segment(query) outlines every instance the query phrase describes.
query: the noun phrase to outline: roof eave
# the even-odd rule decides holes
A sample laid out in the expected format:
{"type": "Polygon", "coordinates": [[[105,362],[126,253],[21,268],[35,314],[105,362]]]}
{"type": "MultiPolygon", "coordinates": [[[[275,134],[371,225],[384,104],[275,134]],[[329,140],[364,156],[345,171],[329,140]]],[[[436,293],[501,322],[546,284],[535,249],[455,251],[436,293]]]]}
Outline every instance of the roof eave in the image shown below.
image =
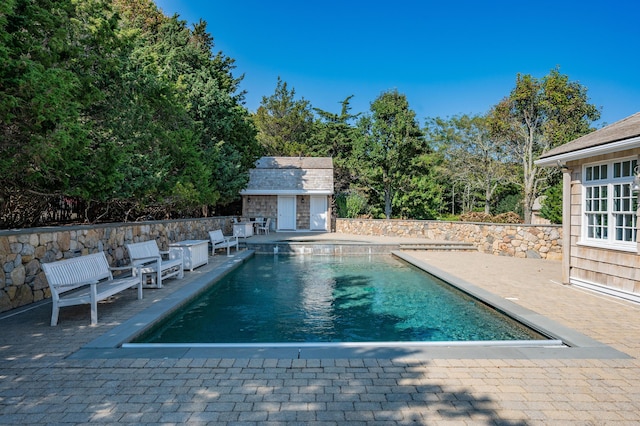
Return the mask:
{"type": "Polygon", "coordinates": [[[534,163],[539,166],[546,167],[556,166],[558,162],[563,163],[570,161],[580,160],[600,155],[610,154],[630,149],[640,148],[640,136],[635,137],[582,149],[568,152],[538,159],[534,163]]]}
{"type": "Polygon", "coordinates": [[[291,190],[254,189],[247,189],[240,191],[241,195],[304,195],[332,195],[334,191],[329,189],[291,190]]]}

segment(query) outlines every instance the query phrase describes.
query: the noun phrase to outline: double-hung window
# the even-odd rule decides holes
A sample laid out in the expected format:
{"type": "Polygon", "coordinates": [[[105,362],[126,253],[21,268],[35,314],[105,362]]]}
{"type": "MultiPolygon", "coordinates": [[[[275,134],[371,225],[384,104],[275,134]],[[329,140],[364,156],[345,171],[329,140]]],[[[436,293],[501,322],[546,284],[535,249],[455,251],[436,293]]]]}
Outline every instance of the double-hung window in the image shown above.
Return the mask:
{"type": "Polygon", "coordinates": [[[603,163],[585,165],[583,171],[584,199],[583,206],[584,216],[583,235],[582,242],[592,244],[632,250],[636,249],[636,220],[637,197],[632,191],[632,185],[637,162],[637,158],[631,158],[603,163]]]}

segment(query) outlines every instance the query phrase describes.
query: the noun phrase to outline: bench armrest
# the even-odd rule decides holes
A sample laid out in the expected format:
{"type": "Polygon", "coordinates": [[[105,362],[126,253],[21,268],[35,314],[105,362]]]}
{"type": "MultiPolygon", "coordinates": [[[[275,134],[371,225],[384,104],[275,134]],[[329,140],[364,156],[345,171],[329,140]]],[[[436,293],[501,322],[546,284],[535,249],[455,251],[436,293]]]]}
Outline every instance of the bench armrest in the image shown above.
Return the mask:
{"type": "Polygon", "coordinates": [[[119,267],[110,267],[108,268],[112,271],[124,271],[131,270],[132,272],[132,275],[135,275],[133,272],[134,269],[138,270],[139,273],[141,269],[141,265],[138,265],[132,264],[130,265],[119,267]]]}
{"type": "Polygon", "coordinates": [[[138,258],[132,259],[132,262],[135,267],[136,266],[140,264],[142,264],[160,260],[161,262],[161,257],[159,256],[152,256],[148,257],[138,258]]]}
{"type": "Polygon", "coordinates": [[[72,288],[78,288],[78,287],[87,285],[96,284],[100,281],[98,280],[88,280],[86,281],[81,281],[72,283],[60,284],[56,284],[52,285],[57,289],[72,288]]]}

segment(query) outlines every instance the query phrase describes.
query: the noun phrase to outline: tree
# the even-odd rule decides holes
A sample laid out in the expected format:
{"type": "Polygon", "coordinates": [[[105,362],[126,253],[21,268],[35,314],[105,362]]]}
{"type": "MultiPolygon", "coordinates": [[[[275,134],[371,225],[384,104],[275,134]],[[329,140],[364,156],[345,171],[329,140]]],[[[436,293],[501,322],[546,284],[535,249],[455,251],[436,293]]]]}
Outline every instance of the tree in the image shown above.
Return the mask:
{"type": "Polygon", "coordinates": [[[563,219],[562,204],[562,180],[559,180],[557,183],[549,187],[545,192],[541,200],[541,206],[540,215],[544,218],[548,219],[551,223],[557,224],[561,224],[563,219]]]}
{"type": "Polygon", "coordinates": [[[38,1],[14,0],[0,4],[0,200],[19,192],[47,193],[67,190],[70,184],[69,177],[83,174],[88,171],[82,161],[87,145],[85,131],[80,122],[83,94],[81,89],[82,85],[72,66],[73,62],[81,54],[76,44],[70,42],[70,28],[75,15],[75,10],[70,0],[51,1],[45,0],[38,1]]]}
{"type": "MultiPolygon", "coordinates": [[[[407,198],[395,199],[399,192],[407,193],[416,188],[426,191],[425,180],[425,172],[429,162],[429,151],[422,132],[415,119],[415,114],[410,108],[405,95],[394,90],[382,93],[371,105],[371,114],[363,117],[359,121],[360,136],[354,146],[354,167],[358,174],[360,184],[382,198],[385,218],[392,218],[394,202],[398,210],[408,215],[415,209],[414,200],[407,198]]],[[[419,204],[423,207],[425,200],[420,196],[419,204]]],[[[429,190],[424,194],[432,194],[429,190]]]]}
{"type": "Polygon", "coordinates": [[[491,137],[486,118],[482,116],[461,115],[447,119],[437,118],[427,121],[427,131],[431,140],[438,145],[445,158],[446,166],[446,173],[449,177],[452,185],[462,187],[463,201],[463,212],[471,211],[475,206],[475,194],[480,191],[484,204],[484,212],[490,215],[492,202],[495,194],[500,185],[507,184],[514,181],[514,173],[512,161],[506,148],[499,139],[491,137]]]}
{"type": "Polygon", "coordinates": [[[309,101],[303,99],[295,100],[295,89],[288,90],[287,83],[278,78],[274,94],[268,97],[263,96],[260,106],[254,116],[254,122],[258,132],[257,138],[267,155],[278,156],[302,156],[307,155],[311,152],[310,144],[314,123],[314,119],[309,101]]]}
{"type": "Polygon", "coordinates": [[[354,96],[349,96],[341,102],[341,110],[339,114],[328,112],[320,109],[314,108],[314,110],[320,117],[315,126],[315,133],[312,139],[312,154],[320,156],[333,158],[334,174],[334,188],[336,193],[341,193],[348,190],[355,178],[349,165],[349,161],[351,157],[354,141],[357,136],[357,129],[351,123],[358,118],[359,114],[351,114],[350,100],[354,96]]]}
{"type": "MultiPolygon", "coordinates": [[[[140,89],[147,83],[156,84],[163,93],[145,89],[145,93],[135,90],[137,96],[152,104],[156,113],[149,117],[149,123],[156,123],[159,127],[152,141],[165,156],[163,183],[155,198],[175,208],[201,206],[204,212],[207,205],[226,204],[238,198],[238,193],[246,184],[248,177],[247,170],[253,166],[260,153],[260,147],[256,139],[256,131],[248,112],[242,105],[245,93],[238,90],[242,78],[233,77],[234,61],[220,52],[213,54],[214,39],[207,31],[205,22],[201,20],[189,29],[184,21],[175,16],[168,18],[151,9],[145,0],[119,2],[123,15],[128,19],[123,24],[140,34],[132,60],[135,65],[129,74],[150,73],[138,79],[140,89]]],[[[145,151],[145,157],[153,155],[152,151],[145,151]]]]}
{"type": "Polygon", "coordinates": [[[509,96],[493,107],[488,116],[488,122],[493,136],[504,141],[514,157],[519,159],[523,169],[522,184],[524,200],[524,223],[530,223],[533,204],[537,196],[546,189],[548,176],[552,171],[539,168],[534,162],[542,154],[554,147],[583,135],[591,131],[590,124],[601,116],[596,107],[588,102],[587,89],[578,83],[569,81],[568,76],[560,74],[556,68],[540,80],[528,75],[518,74],[515,87],[509,96]]]}
{"type": "Polygon", "coordinates": [[[38,221],[48,200],[63,199],[86,207],[81,220],[127,220],[131,217],[164,217],[170,213],[189,214],[196,209],[235,200],[248,179],[248,171],[261,153],[249,112],[243,107],[244,93],[238,89],[241,79],[233,76],[234,60],[220,53],[213,54],[213,37],[207,33],[205,21],[197,22],[191,30],[178,16],[165,17],[151,0],[8,0],[0,4],[0,223],[12,226],[31,225],[38,221]]]}

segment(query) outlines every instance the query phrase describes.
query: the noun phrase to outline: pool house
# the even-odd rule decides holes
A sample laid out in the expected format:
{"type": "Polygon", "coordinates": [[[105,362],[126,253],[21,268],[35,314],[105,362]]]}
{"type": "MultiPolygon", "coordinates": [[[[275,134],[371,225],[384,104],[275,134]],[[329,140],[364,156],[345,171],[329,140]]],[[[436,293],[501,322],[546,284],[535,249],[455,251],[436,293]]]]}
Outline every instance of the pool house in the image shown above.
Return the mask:
{"type": "Polygon", "coordinates": [[[241,192],[242,200],[242,221],[258,218],[270,219],[270,229],[277,231],[330,231],[331,199],[334,191],[332,158],[326,157],[262,157],[256,162],[256,166],[249,171],[249,181],[246,188],[241,192]]]}

